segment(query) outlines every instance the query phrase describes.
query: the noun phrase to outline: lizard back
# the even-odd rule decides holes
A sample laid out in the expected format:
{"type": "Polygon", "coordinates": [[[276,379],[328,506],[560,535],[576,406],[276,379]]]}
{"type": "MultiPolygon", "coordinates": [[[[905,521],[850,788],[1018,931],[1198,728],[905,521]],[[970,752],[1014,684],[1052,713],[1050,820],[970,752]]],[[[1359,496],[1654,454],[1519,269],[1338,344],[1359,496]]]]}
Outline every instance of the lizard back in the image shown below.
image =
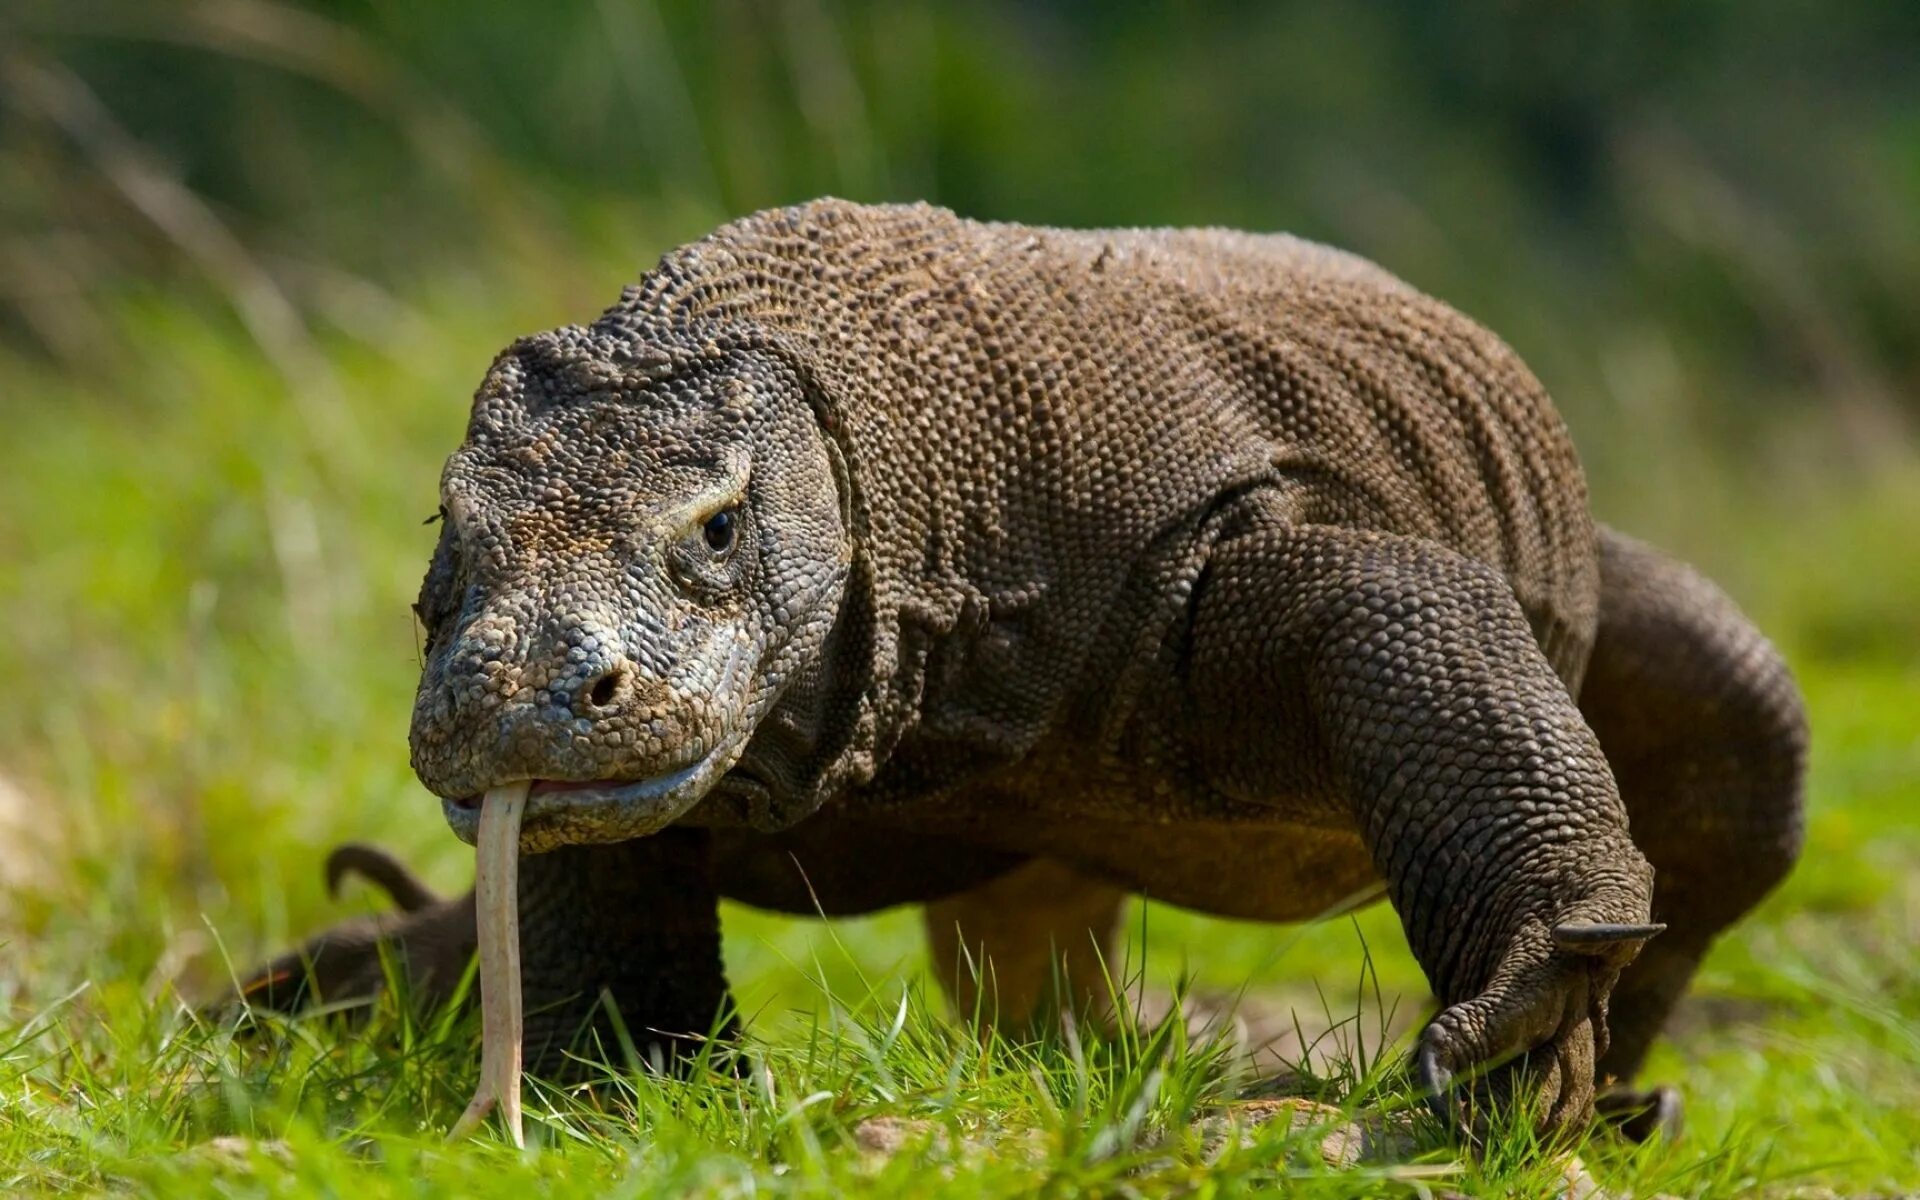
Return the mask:
{"type": "Polygon", "coordinates": [[[1281,492],[1296,519],[1419,536],[1491,565],[1507,577],[1557,672],[1576,687],[1597,621],[1597,546],[1582,473],[1567,432],[1542,387],[1511,350],[1478,324],[1357,257],[1291,237],[1212,230],[1069,231],[974,222],[926,205],[870,207],[830,200],[752,215],[668,256],[601,320],[685,342],[742,332],[793,348],[824,392],[859,495],[867,679],[848,756],[820,782],[863,782],[911,731],[926,763],[952,763],[955,740],[981,760],[1015,761],[1078,710],[1099,709],[1123,673],[1175,627],[1203,555],[1206,524],[1225,498],[1259,487],[1281,492]]]}

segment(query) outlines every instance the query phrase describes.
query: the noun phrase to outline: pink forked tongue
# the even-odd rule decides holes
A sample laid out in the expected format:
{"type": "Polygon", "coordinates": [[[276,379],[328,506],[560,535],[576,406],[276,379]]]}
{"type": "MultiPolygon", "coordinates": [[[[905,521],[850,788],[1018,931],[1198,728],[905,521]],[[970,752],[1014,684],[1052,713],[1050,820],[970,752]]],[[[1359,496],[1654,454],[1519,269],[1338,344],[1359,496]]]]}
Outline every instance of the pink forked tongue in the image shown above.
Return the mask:
{"type": "Polygon", "coordinates": [[[519,833],[530,785],[524,781],[490,789],[482,800],[476,843],[476,908],[483,1029],[481,1075],[475,1095],[449,1135],[449,1140],[462,1139],[475,1131],[497,1102],[515,1147],[524,1147],[520,1094],[523,1030],[518,928],[517,873],[519,833]]]}

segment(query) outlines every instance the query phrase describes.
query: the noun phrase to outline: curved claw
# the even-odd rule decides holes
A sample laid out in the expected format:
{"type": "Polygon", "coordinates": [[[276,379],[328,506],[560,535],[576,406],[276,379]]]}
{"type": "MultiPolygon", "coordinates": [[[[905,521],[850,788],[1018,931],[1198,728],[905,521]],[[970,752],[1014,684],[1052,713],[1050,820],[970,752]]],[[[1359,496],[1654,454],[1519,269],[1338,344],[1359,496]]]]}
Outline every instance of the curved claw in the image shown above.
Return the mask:
{"type": "Polygon", "coordinates": [[[1632,924],[1588,922],[1567,922],[1552,927],[1553,942],[1561,949],[1583,953],[1596,954],[1616,946],[1642,943],[1663,932],[1667,927],[1662,923],[1632,924]]]}
{"type": "Polygon", "coordinates": [[[1684,1104],[1679,1091],[1670,1085],[1661,1085],[1643,1090],[1615,1089],[1602,1094],[1596,1101],[1597,1116],[1630,1142],[1641,1143],[1660,1137],[1670,1141],[1678,1137],[1682,1129],[1684,1104]]]}
{"type": "Polygon", "coordinates": [[[1442,1048],[1430,1034],[1423,1036],[1416,1060],[1416,1072],[1428,1106],[1442,1126],[1465,1143],[1473,1141],[1471,1128],[1461,1115],[1452,1093],[1454,1078],[1453,1071],[1442,1062],[1442,1048]]]}

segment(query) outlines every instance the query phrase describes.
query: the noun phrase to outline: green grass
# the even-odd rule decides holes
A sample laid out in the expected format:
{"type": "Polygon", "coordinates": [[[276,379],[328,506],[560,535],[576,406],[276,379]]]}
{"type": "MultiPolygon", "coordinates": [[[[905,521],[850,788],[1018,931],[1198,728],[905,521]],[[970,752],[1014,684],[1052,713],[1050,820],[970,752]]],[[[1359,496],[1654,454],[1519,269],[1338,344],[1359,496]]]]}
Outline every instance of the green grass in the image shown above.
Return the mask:
{"type": "MultiPolygon", "coordinates": [[[[471,864],[405,766],[404,733],[418,651],[406,608],[429,550],[438,461],[457,439],[469,390],[498,344],[585,306],[529,275],[423,295],[381,344],[327,340],[309,372],[275,370],[230,326],[186,302],[134,298],[110,311],[123,364],[89,381],[18,357],[0,361],[10,445],[0,485],[0,775],[24,793],[0,832],[0,1191],[130,1190],[154,1194],[550,1195],[809,1194],[1234,1194],[1277,1183],[1300,1195],[1409,1195],[1422,1185],[1487,1195],[1550,1194],[1554,1172],[1515,1129],[1452,1176],[1388,1166],[1336,1172],[1317,1164],[1310,1138],[1267,1127],[1244,1145],[1209,1151],[1192,1122],[1248,1084],[1223,1058],[1147,1031],[1107,1041],[983,1045],[943,1012],[909,912],[826,924],[727,910],[728,962],[753,1031],[747,1075],[667,1082],[625,1074],[593,1097],[540,1093],[530,1099],[532,1150],[441,1141],[477,1070],[471,1021],[417,1020],[390,1001],[362,1028],[302,1019],[247,1038],[191,1018],[189,1007],[254,958],[371,902],[324,897],[318,861],[335,840],[364,837],[399,847],[444,888],[465,886],[471,864]],[[881,1164],[857,1149],[854,1130],[876,1115],[928,1121],[920,1146],[881,1164]]],[[[1779,638],[1803,676],[1816,724],[1810,847],[1793,881],[1717,949],[1650,1074],[1685,1086],[1691,1127],[1680,1143],[1637,1152],[1599,1141],[1582,1151],[1600,1179],[1623,1190],[1698,1195],[1920,1189],[1920,609],[1920,557],[1912,549],[1920,470],[1779,486],[1723,478],[1700,467],[1700,503],[1637,524],[1724,578],[1779,638]]],[[[1352,1107],[1408,1104],[1397,1053],[1377,1039],[1374,995],[1418,1015],[1428,995],[1387,910],[1301,930],[1212,921],[1156,906],[1136,917],[1123,971],[1298,1007],[1306,1020],[1350,1017],[1328,1086],[1352,1107]]],[[[1634,497],[1601,495],[1603,510],[1640,512],[1634,497]]],[[[579,290],[610,296],[618,271],[579,290]]]]}

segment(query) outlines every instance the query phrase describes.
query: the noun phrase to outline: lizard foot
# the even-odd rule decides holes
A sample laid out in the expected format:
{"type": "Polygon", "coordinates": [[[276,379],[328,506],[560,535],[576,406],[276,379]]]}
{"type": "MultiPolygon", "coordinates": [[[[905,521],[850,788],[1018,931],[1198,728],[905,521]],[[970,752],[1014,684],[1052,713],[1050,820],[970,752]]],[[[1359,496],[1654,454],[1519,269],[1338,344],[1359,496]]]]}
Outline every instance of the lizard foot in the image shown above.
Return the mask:
{"type": "Polygon", "coordinates": [[[1680,1092],[1670,1084],[1643,1089],[1613,1087],[1601,1093],[1595,1100],[1596,1113],[1605,1123],[1629,1141],[1643,1143],[1658,1137],[1669,1140],[1679,1137],[1684,1122],[1684,1105],[1680,1092]]]}
{"type": "Polygon", "coordinates": [[[1607,1046],[1606,1000],[1619,971],[1662,926],[1576,922],[1555,926],[1551,933],[1523,939],[1509,953],[1481,994],[1442,1010],[1423,1031],[1414,1054],[1417,1076],[1437,1117],[1468,1144],[1480,1144],[1491,1113],[1524,1108],[1532,1113],[1538,1129],[1549,1136],[1578,1135],[1590,1125],[1595,1111],[1595,1063],[1607,1046]]]}

